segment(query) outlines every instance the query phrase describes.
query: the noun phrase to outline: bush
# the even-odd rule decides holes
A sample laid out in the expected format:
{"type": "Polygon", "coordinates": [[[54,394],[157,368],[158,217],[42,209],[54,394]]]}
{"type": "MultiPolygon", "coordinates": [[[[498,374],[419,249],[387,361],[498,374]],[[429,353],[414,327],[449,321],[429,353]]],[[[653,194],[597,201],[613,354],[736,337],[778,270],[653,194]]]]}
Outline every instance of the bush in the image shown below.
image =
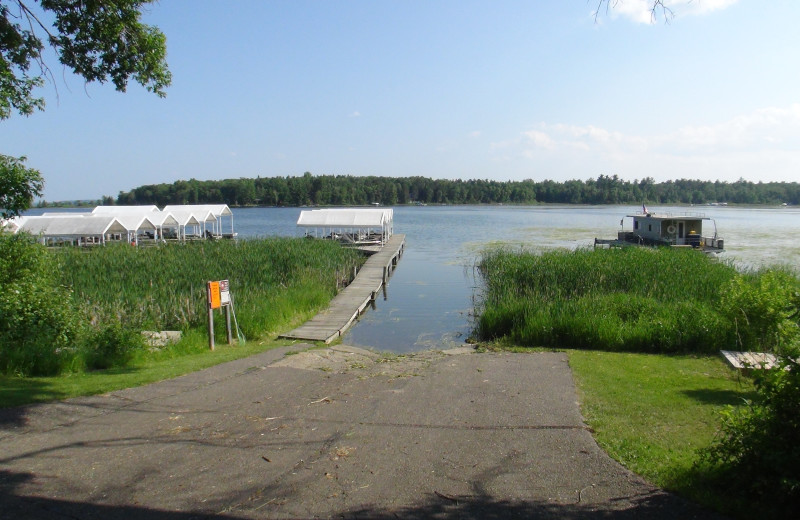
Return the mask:
{"type": "Polygon", "coordinates": [[[74,341],[79,335],[78,314],[71,305],[71,297],[69,291],[53,282],[52,274],[55,270],[47,250],[27,235],[9,235],[0,233],[0,324],[0,371],[7,374],[24,376],[35,375],[51,375],[61,372],[74,364],[77,358],[74,341]]]}
{"type": "Polygon", "coordinates": [[[732,495],[749,513],[768,518],[790,518],[800,506],[800,372],[799,351],[795,346],[787,356],[782,356],[779,368],[755,372],[755,383],[759,399],[737,409],[730,406],[721,412],[722,420],[720,435],[713,445],[701,451],[700,465],[707,464],[706,471],[710,470],[712,485],[718,486],[723,493],[732,495]]]}
{"type": "Polygon", "coordinates": [[[800,329],[798,325],[798,312],[800,308],[800,280],[791,273],[785,270],[773,268],[758,273],[738,275],[729,282],[722,292],[721,305],[735,326],[737,345],[741,350],[772,351],[780,352],[783,347],[793,344],[800,336],[800,329]]]}
{"type": "Polygon", "coordinates": [[[124,367],[133,359],[136,354],[144,348],[144,340],[140,332],[125,327],[117,321],[98,329],[94,333],[89,335],[84,350],[85,367],[91,370],[124,367]]]}

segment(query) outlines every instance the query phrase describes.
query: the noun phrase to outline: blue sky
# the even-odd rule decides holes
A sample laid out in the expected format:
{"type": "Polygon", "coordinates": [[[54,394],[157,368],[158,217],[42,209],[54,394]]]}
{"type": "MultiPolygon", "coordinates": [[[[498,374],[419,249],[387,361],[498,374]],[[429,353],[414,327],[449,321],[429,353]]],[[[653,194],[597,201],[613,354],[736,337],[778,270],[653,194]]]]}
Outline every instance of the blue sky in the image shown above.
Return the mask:
{"type": "Polygon", "coordinates": [[[187,179],[288,176],[304,173],[510,180],[585,179],[614,174],[629,180],[652,177],[659,181],[683,178],[734,181],[800,181],[800,3],[795,0],[677,0],[669,3],[675,16],[669,23],[651,22],[645,0],[623,0],[594,21],[595,0],[392,1],[376,0],[323,1],[165,0],[148,8],[144,21],[159,26],[166,35],[173,83],[163,100],[132,84],[124,95],[110,85],[87,84],[50,62],[56,79],[40,90],[47,100],[46,111],[0,122],[0,154],[28,156],[28,165],[43,172],[46,200],[91,199],[148,184],[187,179]]]}

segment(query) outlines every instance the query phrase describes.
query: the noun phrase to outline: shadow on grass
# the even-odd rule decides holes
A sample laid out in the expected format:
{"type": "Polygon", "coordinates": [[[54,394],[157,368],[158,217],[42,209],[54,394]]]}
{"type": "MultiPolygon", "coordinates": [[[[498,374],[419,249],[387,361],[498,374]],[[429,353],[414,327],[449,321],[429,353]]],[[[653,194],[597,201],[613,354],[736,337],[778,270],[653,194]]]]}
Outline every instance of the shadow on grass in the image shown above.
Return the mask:
{"type": "Polygon", "coordinates": [[[756,399],[758,394],[753,390],[746,391],[715,389],[697,389],[693,390],[683,390],[682,393],[698,402],[705,404],[721,406],[728,405],[739,405],[744,404],[744,400],[752,400],[756,399]]]}
{"type": "Polygon", "coordinates": [[[0,426],[20,426],[24,424],[24,409],[18,407],[24,404],[62,399],[66,397],[63,391],[57,390],[52,384],[37,378],[24,378],[0,376],[0,426]]]}
{"type": "Polygon", "coordinates": [[[720,512],[732,519],[749,520],[755,518],[762,520],[782,520],[796,517],[798,504],[780,493],[769,490],[749,491],[734,483],[741,480],[740,475],[732,470],[699,462],[690,468],[673,475],[666,487],[676,489],[689,500],[720,512]]]}
{"type": "MultiPolygon", "coordinates": [[[[24,406],[67,399],[79,395],[91,395],[102,390],[102,386],[97,387],[93,392],[91,382],[93,376],[102,377],[126,376],[141,371],[136,367],[122,367],[116,368],[92,371],[76,375],[86,386],[85,391],[70,392],[69,387],[62,384],[61,377],[13,377],[0,375],[0,427],[24,426],[26,410],[24,406]]],[[[75,382],[75,387],[83,384],[75,382]]]]}
{"type": "MultiPolygon", "coordinates": [[[[672,495],[656,492],[636,497],[622,509],[616,509],[614,504],[559,504],[541,500],[498,500],[491,497],[452,497],[434,493],[422,499],[418,505],[385,509],[366,506],[339,511],[324,511],[322,516],[340,518],[388,520],[399,518],[413,519],[448,518],[492,520],[521,518],[594,520],[661,519],[723,519],[714,513],[703,511],[672,495]]],[[[298,516],[283,508],[282,504],[291,504],[293,510],[307,510],[310,514],[301,516],[314,516],[314,504],[292,504],[291,493],[275,488],[265,491],[263,504],[250,503],[239,511],[224,512],[227,505],[241,503],[242,490],[238,490],[209,504],[197,504],[198,509],[187,511],[167,511],[139,505],[115,505],[73,501],[24,495],[19,491],[35,481],[34,475],[0,470],[0,509],[11,518],[21,520],[34,519],[41,520],[71,518],[92,518],[136,520],[197,520],[215,518],[237,519],[252,518],[254,514],[261,518],[298,516]],[[272,503],[275,499],[267,499],[270,495],[282,496],[282,500],[272,503]]]]}

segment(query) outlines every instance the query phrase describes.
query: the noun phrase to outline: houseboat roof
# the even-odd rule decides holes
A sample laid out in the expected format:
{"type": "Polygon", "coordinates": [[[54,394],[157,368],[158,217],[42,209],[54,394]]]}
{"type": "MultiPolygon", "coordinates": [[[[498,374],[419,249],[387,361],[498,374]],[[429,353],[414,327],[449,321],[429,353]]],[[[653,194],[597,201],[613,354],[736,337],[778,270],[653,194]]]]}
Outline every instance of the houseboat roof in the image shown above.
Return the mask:
{"type": "Polygon", "coordinates": [[[711,218],[701,214],[689,214],[649,213],[628,214],[627,217],[636,218],[651,218],[655,220],[677,220],[690,221],[711,220],[711,218]]]}

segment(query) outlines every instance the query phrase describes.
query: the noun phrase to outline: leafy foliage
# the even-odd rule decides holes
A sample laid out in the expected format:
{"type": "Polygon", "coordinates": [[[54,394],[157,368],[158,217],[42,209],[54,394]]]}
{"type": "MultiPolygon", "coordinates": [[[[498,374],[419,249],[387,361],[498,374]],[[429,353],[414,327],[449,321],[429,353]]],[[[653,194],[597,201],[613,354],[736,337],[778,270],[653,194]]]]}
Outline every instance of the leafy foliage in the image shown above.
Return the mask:
{"type": "Polygon", "coordinates": [[[0,232],[0,336],[0,371],[8,374],[27,375],[49,375],[57,373],[72,365],[77,358],[76,342],[80,331],[78,315],[70,304],[71,296],[67,289],[57,284],[53,276],[55,269],[51,257],[45,248],[37,243],[28,234],[10,235],[0,232]]]}
{"type": "Polygon", "coordinates": [[[747,401],[746,406],[737,408],[727,407],[722,413],[721,433],[716,442],[701,452],[702,458],[698,466],[709,465],[711,474],[709,484],[725,491],[745,512],[743,516],[757,515],[763,518],[791,518],[800,506],[800,373],[799,350],[795,347],[782,356],[779,368],[755,371],[755,383],[758,394],[758,400],[747,401]]]}
{"type": "Polygon", "coordinates": [[[736,328],[738,347],[744,350],[769,351],[781,352],[783,348],[793,344],[800,336],[798,321],[800,309],[800,281],[789,272],[781,269],[770,269],[761,273],[740,275],[731,280],[723,290],[722,294],[721,305],[733,322],[736,328]]]}
{"type": "Polygon", "coordinates": [[[0,217],[9,218],[16,216],[29,207],[35,196],[41,196],[44,183],[39,170],[24,167],[25,157],[16,158],[0,154],[0,217]]]}
{"type": "Polygon", "coordinates": [[[125,91],[130,77],[158,96],[165,96],[164,90],[171,82],[171,75],[166,64],[166,38],[157,28],[140,23],[141,11],[151,0],[39,0],[39,10],[28,7],[34,3],[17,0],[1,0],[0,5],[0,119],[7,119],[13,110],[27,116],[37,109],[44,109],[44,100],[33,96],[33,89],[42,85],[49,70],[42,57],[45,46],[43,40],[58,54],[60,62],[88,82],[97,81],[101,83],[110,80],[118,91],[125,91]],[[45,16],[53,18],[53,26],[49,27],[43,22],[45,16]],[[39,74],[31,74],[31,64],[37,64],[39,74]]]}
{"type": "Polygon", "coordinates": [[[129,327],[125,327],[118,321],[113,321],[103,326],[96,328],[86,341],[86,346],[84,350],[84,358],[87,369],[104,369],[116,367],[124,367],[133,359],[136,352],[144,348],[143,336],[137,331],[129,327]]]}

